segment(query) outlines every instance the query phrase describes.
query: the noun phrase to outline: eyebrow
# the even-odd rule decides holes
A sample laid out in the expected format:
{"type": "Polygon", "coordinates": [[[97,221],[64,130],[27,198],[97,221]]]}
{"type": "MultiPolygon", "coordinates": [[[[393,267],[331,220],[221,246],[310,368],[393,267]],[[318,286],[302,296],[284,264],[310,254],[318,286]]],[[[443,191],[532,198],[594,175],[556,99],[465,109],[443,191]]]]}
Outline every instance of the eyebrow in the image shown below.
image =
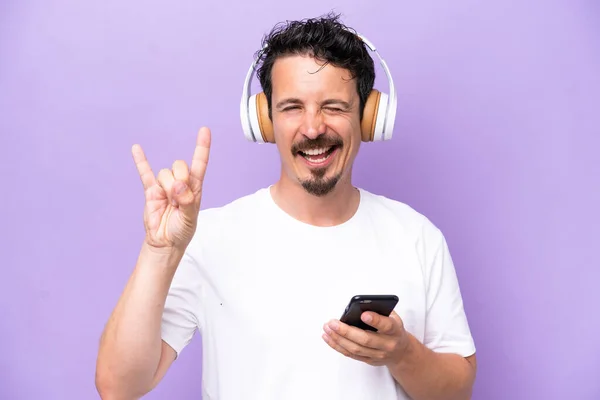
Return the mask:
{"type": "Polygon", "coordinates": [[[296,98],[287,98],[280,101],[276,104],[276,108],[281,108],[287,105],[300,104],[302,103],[300,99],[296,98]]]}
{"type": "MultiPolygon", "coordinates": [[[[334,99],[328,99],[323,102],[322,105],[338,105],[345,109],[349,109],[353,106],[349,102],[339,99],[332,98],[334,99]]],[[[276,104],[276,108],[280,109],[281,108],[287,105],[295,105],[302,104],[301,100],[297,98],[287,98],[280,101],[276,104]]]]}

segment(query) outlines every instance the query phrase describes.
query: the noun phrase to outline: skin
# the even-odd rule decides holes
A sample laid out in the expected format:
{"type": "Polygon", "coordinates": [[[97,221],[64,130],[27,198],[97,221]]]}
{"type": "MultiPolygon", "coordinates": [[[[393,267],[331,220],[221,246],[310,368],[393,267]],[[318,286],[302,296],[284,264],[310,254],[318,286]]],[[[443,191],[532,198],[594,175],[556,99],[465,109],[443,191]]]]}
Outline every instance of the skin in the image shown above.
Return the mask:
{"type": "Polygon", "coordinates": [[[160,330],[162,313],[169,288],[178,265],[196,229],[196,223],[202,196],[202,186],[208,162],[211,139],[209,128],[203,128],[199,131],[190,168],[183,159],[175,161],[170,169],[163,169],[155,176],[140,145],[133,146],[132,153],[143,187],[145,196],[144,223],[146,234],[136,265],[106,325],[101,338],[97,360],[95,381],[97,390],[103,400],[125,400],[138,399],[153,389],[164,376],[176,357],[175,351],[162,340],[160,330]]]}
{"type": "Polygon", "coordinates": [[[278,60],[273,64],[272,75],[273,90],[272,97],[272,118],[276,143],[281,159],[281,173],[279,181],[272,187],[272,194],[275,202],[285,211],[300,221],[319,226],[330,226],[338,224],[350,218],[357,211],[360,195],[351,183],[352,167],[359,150],[361,140],[359,110],[359,99],[355,81],[351,80],[349,72],[323,63],[307,56],[289,56],[278,60]],[[320,181],[340,177],[333,189],[324,196],[316,196],[309,193],[302,187],[302,182],[314,180],[315,169],[308,167],[299,155],[292,154],[291,150],[295,145],[301,147],[321,137],[342,143],[320,181]]]}
{"type": "MultiPolygon", "coordinates": [[[[104,400],[139,399],[152,390],[162,379],[176,358],[176,352],[161,339],[160,327],[163,308],[175,271],[194,233],[201,202],[203,182],[209,158],[211,134],[208,128],[202,128],[198,134],[190,168],[183,159],[175,161],[170,169],[163,169],[155,176],[140,145],[133,146],[132,153],[145,193],[144,223],[146,234],[136,265],[106,325],[101,338],[96,367],[96,388],[104,400]]],[[[319,226],[333,226],[348,220],[358,209],[359,195],[351,180],[353,164],[361,143],[358,94],[348,72],[305,56],[293,56],[277,59],[272,70],[273,94],[273,121],[276,143],[281,159],[281,177],[272,187],[273,200],[286,212],[300,221],[319,226]],[[309,167],[292,149],[301,148],[324,138],[339,145],[332,161],[325,169],[309,167]]],[[[466,359],[454,354],[437,354],[426,348],[405,330],[399,316],[393,313],[389,318],[373,315],[370,324],[379,329],[378,333],[367,332],[333,320],[324,325],[323,338],[335,351],[370,365],[384,365],[413,399],[470,399],[476,366],[475,355],[466,359]]]]}

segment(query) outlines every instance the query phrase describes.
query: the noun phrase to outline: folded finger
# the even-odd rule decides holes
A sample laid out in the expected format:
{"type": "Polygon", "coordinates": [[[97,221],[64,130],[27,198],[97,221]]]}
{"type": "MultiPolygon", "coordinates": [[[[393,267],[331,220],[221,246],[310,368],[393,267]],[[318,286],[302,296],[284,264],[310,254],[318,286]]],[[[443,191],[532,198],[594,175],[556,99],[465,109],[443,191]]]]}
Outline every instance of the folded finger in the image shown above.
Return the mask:
{"type": "Polygon", "coordinates": [[[365,362],[369,362],[370,359],[368,357],[364,357],[353,353],[344,347],[342,346],[329,335],[327,334],[323,334],[323,338],[326,343],[333,349],[341,354],[345,356],[356,360],[365,362]]]}
{"type": "Polygon", "coordinates": [[[178,160],[173,163],[172,167],[173,175],[175,180],[184,182],[188,183],[189,174],[189,170],[187,164],[182,160],[178,160]]]}
{"type": "Polygon", "coordinates": [[[330,321],[325,327],[325,331],[331,330],[341,337],[345,338],[352,342],[359,344],[364,347],[374,349],[379,349],[383,346],[382,342],[383,338],[379,335],[377,333],[368,331],[337,321],[330,321]]]}
{"type": "Polygon", "coordinates": [[[171,170],[167,169],[161,169],[158,174],[158,182],[163,189],[166,193],[170,202],[172,202],[172,197],[171,192],[175,179],[171,170]]]}
{"type": "Polygon", "coordinates": [[[385,356],[383,351],[368,347],[340,335],[332,330],[326,325],[325,328],[326,334],[330,341],[338,346],[343,350],[353,355],[366,358],[372,358],[377,359],[385,356]]]}

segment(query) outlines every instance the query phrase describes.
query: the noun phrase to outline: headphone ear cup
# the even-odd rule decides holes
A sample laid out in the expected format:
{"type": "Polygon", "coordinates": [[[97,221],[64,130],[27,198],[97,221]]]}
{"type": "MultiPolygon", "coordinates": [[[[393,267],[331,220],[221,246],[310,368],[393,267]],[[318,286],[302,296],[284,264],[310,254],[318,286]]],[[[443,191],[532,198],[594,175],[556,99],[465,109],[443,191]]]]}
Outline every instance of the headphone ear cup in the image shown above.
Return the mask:
{"type": "Polygon", "coordinates": [[[381,94],[377,89],[373,89],[369,95],[365,104],[363,113],[363,117],[361,122],[361,126],[362,142],[370,142],[374,140],[375,129],[376,125],[381,94]]]}
{"type": "Polygon", "coordinates": [[[253,95],[248,98],[247,111],[248,112],[247,116],[249,128],[249,132],[246,133],[246,137],[252,142],[257,142],[261,141],[257,110],[257,100],[256,95],[253,95]]]}
{"type": "Polygon", "coordinates": [[[384,129],[387,130],[388,105],[388,94],[381,92],[375,121],[375,127],[373,135],[373,141],[381,141],[385,140],[384,135],[384,129]]]}
{"type": "Polygon", "coordinates": [[[270,121],[268,110],[268,104],[266,96],[263,91],[256,95],[256,114],[258,128],[257,133],[259,132],[262,137],[262,141],[265,143],[275,143],[274,132],[271,120],[270,121]]]}
{"type": "Polygon", "coordinates": [[[383,140],[383,132],[387,113],[388,99],[388,95],[373,88],[365,104],[361,125],[362,141],[369,142],[383,140]]]}

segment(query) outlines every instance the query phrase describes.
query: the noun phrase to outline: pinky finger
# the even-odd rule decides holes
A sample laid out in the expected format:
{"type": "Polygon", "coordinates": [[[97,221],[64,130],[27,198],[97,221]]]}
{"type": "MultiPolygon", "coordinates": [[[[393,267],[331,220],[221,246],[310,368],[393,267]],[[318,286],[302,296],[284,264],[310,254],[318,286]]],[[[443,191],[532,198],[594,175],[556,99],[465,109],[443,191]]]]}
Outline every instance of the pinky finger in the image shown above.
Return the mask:
{"type": "Polygon", "coordinates": [[[132,153],[134,161],[145,191],[146,190],[155,184],[156,180],[152,170],[148,162],[143,150],[140,145],[137,144],[132,146],[132,153]]]}

